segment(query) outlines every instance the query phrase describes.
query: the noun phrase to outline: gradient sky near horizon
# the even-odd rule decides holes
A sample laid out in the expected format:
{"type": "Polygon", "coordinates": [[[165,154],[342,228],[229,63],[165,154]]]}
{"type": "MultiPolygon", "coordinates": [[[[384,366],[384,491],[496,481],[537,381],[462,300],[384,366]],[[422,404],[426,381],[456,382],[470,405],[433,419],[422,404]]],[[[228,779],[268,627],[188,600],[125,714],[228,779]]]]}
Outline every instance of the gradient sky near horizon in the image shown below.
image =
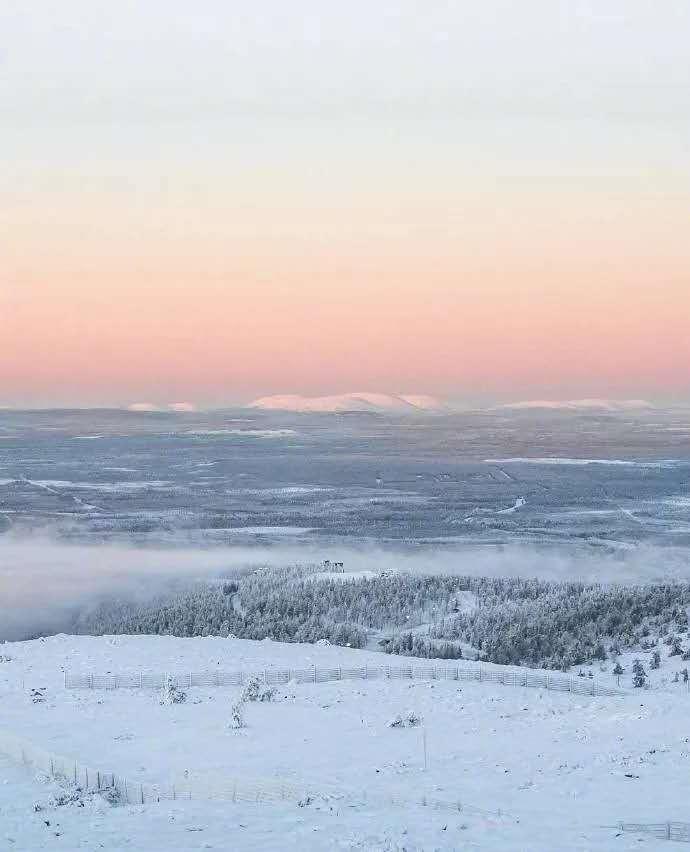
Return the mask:
{"type": "Polygon", "coordinates": [[[69,0],[64,2],[5,0],[0,8],[0,405],[107,404],[184,399],[215,406],[270,393],[427,392],[458,399],[599,396],[688,400],[690,395],[690,8],[686,0],[377,0],[234,0],[147,0],[69,0]]]}

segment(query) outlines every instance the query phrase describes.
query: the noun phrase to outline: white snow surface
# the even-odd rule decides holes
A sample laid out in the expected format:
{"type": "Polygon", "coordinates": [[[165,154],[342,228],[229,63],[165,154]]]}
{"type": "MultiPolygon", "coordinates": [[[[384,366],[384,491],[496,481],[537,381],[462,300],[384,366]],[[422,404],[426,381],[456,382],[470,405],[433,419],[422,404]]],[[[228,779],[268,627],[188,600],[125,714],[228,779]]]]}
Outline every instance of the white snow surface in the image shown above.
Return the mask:
{"type": "MultiPolygon", "coordinates": [[[[626,696],[605,698],[465,681],[350,681],[282,686],[274,703],[246,705],[246,729],[228,729],[231,705],[238,697],[238,688],[193,688],[185,703],[162,707],[156,690],[65,690],[62,672],[171,672],[325,666],[400,665],[425,662],[338,647],[208,637],[187,639],[164,636],[58,637],[1,645],[0,652],[12,660],[0,663],[0,731],[21,736],[46,749],[149,783],[191,783],[199,789],[228,784],[228,779],[268,779],[342,795],[368,793],[372,804],[351,806],[338,797],[301,807],[295,802],[251,805],[201,800],[111,808],[97,801],[84,808],[60,807],[33,812],[33,802],[45,802],[55,782],[37,783],[28,771],[0,757],[0,849],[190,850],[194,849],[521,850],[593,850],[659,848],[651,837],[618,836],[614,825],[621,820],[649,822],[685,818],[690,750],[685,686],[670,683],[671,670],[687,664],[666,656],[650,691],[628,689],[630,658],[624,657],[626,696]],[[461,801],[503,815],[495,817],[380,804],[382,795],[461,801]],[[390,729],[388,720],[412,710],[423,718],[420,728],[390,729]],[[45,687],[46,702],[33,705],[27,692],[33,687],[45,687]]],[[[613,680],[608,671],[593,670],[598,678],[613,680]]]]}

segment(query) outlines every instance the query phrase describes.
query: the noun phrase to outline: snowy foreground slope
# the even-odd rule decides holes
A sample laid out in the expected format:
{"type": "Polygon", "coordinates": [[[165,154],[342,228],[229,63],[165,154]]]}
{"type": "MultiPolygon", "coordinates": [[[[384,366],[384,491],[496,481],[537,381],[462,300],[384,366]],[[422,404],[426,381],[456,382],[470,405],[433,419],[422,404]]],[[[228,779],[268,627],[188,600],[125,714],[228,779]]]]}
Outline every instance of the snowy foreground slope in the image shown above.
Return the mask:
{"type": "Polygon", "coordinates": [[[278,689],[274,702],[246,704],[246,727],[234,731],[228,724],[240,688],[192,688],[182,704],[161,705],[156,690],[65,690],[62,671],[110,673],[229,670],[392,663],[390,656],[336,647],[215,638],[181,639],[161,636],[59,637],[0,646],[0,673],[0,753],[3,734],[23,737],[43,748],[153,784],[188,784],[212,791],[231,781],[277,783],[318,792],[309,800],[254,804],[198,800],[112,807],[98,796],[88,798],[84,807],[49,805],[57,784],[0,755],[0,849],[190,850],[195,849],[381,849],[594,850],[658,848],[660,840],[616,831],[619,821],[654,822],[687,818],[687,780],[690,770],[690,693],[668,682],[677,658],[665,660],[652,690],[627,690],[623,697],[596,697],[475,682],[348,681],[318,684],[288,684],[278,689]],[[419,806],[399,807],[385,799],[459,801],[487,812],[440,810],[419,806]],[[423,719],[420,727],[390,728],[390,719],[412,711],[423,719]],[[30,691],[44,688],[45,702],[32,703],[30,691]]]}

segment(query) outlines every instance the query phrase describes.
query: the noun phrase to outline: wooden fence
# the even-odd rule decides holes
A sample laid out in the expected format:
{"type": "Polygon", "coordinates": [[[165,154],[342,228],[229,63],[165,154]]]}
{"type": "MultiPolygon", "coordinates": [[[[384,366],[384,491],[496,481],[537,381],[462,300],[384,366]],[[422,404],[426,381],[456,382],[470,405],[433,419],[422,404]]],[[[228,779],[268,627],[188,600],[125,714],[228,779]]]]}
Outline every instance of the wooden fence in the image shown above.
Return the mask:
{"type": "Polygon", "coordinates": [[[73,783],[83,791],[109,793],[115,790],[119,804],[146,804],[166,801],[217,800],[258,804],[274,804],[282,802],[327,801],[334,807],[342,806],[379,807],[393,806],[402,808],[421,807],[439,811],[456,812],[493,818],[510,817],[505,812],[486,810],[467,803],[460,799],[441,799],[420,794],[415,798],[405,798],[362,790],[344,792],[319,783],[304,784],[299,787],[273,779],[233,779],[230,771],[226,782],[204,784],[200,782],[192,785],[159,784],[134,781],[109,769],[92,767],[73,759],[47,751],[24,738],[0,730],[0,750],[16,762],[42,771],[64,783],[73,783]]]}
{"type": "Polygon", "coordinates": [[[620,822],[617,827],[619,831],[652,836],[656,839],[690,843],[690,823],[680,822],[650,823],[645,824],[637,823],[630,823],[620,822]]]}
{"type": "Polygon", "coordinates": [[[239,686],[252,677],[257,677],[271,686],[290,683],[320,683],[344,680],[399,680],[403,679],[471,681],[497,683],[504,685],[539,688],[592,696],[608,696],[625,695],[622,691],[600,683],[595,679],[564,676],[529,669],[513,670],[488,669],[482,666],[366,666],[360,667],[289,669],[266,668],[256,671],[230,671],[214,670],[199,672],[166,672],[154,673],[140,672],[116,674],[76,673],[64,671],[64,686],[71,689],[117,689],[121,688],[160,689],[168,676],[179,688],[239,686]]]}

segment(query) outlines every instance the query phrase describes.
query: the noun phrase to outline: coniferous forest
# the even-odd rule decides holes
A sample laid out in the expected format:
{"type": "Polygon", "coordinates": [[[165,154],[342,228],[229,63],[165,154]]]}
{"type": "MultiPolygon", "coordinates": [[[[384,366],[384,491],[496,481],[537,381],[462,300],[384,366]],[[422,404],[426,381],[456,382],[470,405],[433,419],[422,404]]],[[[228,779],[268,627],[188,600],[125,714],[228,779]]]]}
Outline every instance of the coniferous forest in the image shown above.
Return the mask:
{"type": "Polygon", "coordinates": [[[528,665],[564,670],[592,659],[603,660],[625,648],[643,646],[653,638],[664,637],[686,652],[690,583],[618,586],[530,579],[383,574],[375,577],[348,579],[346,575],[319,576],[319,566],[296,566],[287,568],[267,568],[239,574],[232,579],[196,584],[143,603],[110,600],[80,615],[75,626],[76,632],[103,634],[170,634],[178,636],[214,635],[296,642],[315,642],[321,640],[356,648],[378,647],[392,654],[433,658],[469,657],[501,664],[528,665]]]}

